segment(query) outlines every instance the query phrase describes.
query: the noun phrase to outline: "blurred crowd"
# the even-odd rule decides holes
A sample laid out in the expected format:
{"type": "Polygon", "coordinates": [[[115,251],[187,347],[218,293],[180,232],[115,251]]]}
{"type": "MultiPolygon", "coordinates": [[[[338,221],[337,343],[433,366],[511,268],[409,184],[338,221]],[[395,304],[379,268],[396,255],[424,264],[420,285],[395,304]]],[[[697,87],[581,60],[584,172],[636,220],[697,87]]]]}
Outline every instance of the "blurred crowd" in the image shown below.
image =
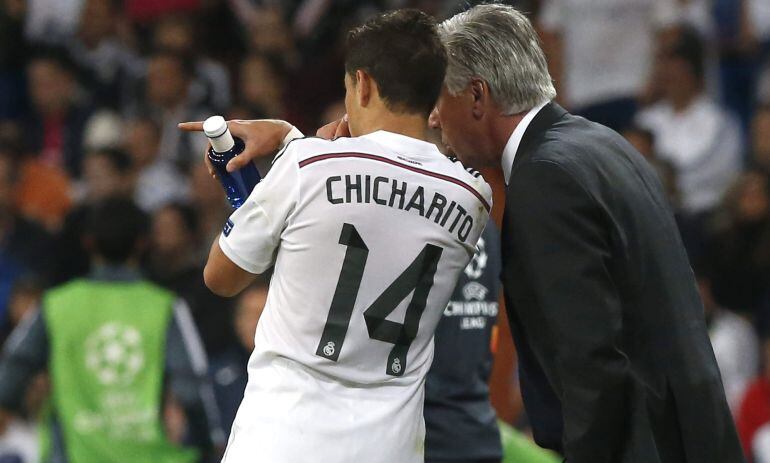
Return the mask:
{"type": "MultiPolygon", "coordinates": [[[[226,427],[239,403],[245,381],[245,364],[264,294],[250,292],[235,301],[218,298],[205,289],[201,271],[209,246],[230,213],[220,189],[201,162],[206,142],[202,135],[179,132],[176,123],[221,114],[230,119],[282,118],[309,132],[344,113],[341,40],[345,31],[376,11],[416,6],[442,19],[476,2],[437,0],[0,0],[0,344],[36,305],[45,289],[89,273],[89,262],[82,237],[90,207],[106,197],[131,198],[151,219],[152,228],[143,267],[146,276],[187,299],[207,352],[226,427]]],[[[718,363],[745,448],[759,461],[770,461],[770,0],[532,0],[511,2],[531,14],[541,32],[561,104],[573,112],[609,126],[623,134],[659,170],[697,276],[718,363]]],[[[34,415],[45,387],[43,378],[30,394],[28,415],[34,415]]]]}

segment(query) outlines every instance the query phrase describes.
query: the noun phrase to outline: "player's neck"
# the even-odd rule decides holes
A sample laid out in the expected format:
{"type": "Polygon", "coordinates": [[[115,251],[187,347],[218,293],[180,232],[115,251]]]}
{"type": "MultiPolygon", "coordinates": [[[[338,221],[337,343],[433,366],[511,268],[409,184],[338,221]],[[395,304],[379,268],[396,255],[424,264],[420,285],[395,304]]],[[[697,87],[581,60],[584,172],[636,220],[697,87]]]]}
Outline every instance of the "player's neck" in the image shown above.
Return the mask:
{"type": "Polygon", "coordinates": [[[361,125],[361,135],[372,133],[380,130],[403,135],[420,140],[426,140],[427,122],[427,117],[419,114],[405,114],[395,113],[388,111],[384,111],[377,114],[372,114],[373,117],[366,118],[361,125]]]}

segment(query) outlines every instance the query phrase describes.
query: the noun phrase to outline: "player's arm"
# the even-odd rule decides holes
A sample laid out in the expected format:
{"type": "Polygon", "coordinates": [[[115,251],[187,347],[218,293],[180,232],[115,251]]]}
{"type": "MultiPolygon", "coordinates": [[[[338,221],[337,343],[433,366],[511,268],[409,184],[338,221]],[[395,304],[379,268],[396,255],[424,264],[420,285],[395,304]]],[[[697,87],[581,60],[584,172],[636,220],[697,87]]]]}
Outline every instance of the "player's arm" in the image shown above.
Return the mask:
{"type": "MultiPolygon", "coordinates": [[[[520,261],[516,278],[523,278],[531,293],[520,305],[530,307],[517,312],[533,351],[562,402],[564,421],[563,445],[569,463],[610,462],[616,456],[631,409],[628,402],[626,384],[630,375],[628,358],[617,343],[624,325],[620,299],[609,266],[611,251],[605,216],[597,203],[575,178],[562,167],[550,161],[532,161],[522,165],[511,179],[506,209],[511,212],[506,219],[512,246],[520,261]]],[[[510,292],[515,304],[517,295],[510,292]]]]}
{"type": "Polygon", "coordinates": [[[299,183],[299,169],[293,143],[278,156],[269,172],[255,188],[244,204],[232,214],[225,225],[222,233],[212,246],[208,261],[204,270],[204,279],[207,286],[216,294],[227,297],[235,296],[248,286],[257,276],[272,267],[281,241],[281,235],[297,202],[299,183]]]}
{"type": "Polygon", "coordinates": [[[204,280],[207,287],[216,294],[223,297],[231,297],[237,295],[256,279],[257,275],[249,272],[241,268],[226,256],[219,245],[219,241],[215,240],[212,244],[209,255],[208,260],[204,269],[204,280]]]}

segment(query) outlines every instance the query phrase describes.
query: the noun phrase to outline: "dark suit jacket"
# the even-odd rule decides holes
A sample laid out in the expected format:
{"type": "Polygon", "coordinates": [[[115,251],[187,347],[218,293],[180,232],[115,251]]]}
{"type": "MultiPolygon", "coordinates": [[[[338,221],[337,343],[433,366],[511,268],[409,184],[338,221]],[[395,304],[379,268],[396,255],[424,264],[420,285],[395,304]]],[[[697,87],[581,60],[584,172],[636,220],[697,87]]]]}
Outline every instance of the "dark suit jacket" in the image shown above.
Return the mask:
{"type": "Polygon", "coordinates": [[[503,273],[507,309],[518,352],[522,393],[537,443],[565,454],[569,463],[731,463],[744,462],[707,332],[702,306],[693,275],[663,189],[653,169],[621,136],[605,127],[569,114],[553,102],[541,110],[527,129],[515,159],[507,191],[502,239],[503,273]]]}

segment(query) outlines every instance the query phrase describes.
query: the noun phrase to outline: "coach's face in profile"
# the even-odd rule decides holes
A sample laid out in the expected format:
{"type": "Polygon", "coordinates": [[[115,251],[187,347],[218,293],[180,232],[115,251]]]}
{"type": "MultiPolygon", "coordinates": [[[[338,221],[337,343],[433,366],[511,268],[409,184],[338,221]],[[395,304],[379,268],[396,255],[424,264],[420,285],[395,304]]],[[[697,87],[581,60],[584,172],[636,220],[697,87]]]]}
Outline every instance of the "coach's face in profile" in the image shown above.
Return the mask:
{"type": "Polygon", "coordinates": [[[499,113],[490,97],[488,87],[484,81],[473,78],[463,90],[453,95],[444,85],[436,105],[429,118],[429,126],[433,129],[442,129],[442,143],[460,159],[463,164],[470,167],[479,168],[495,165],[499,162],[499,156],[495,156],[495,151],[490,142],[490,119],[495,114],[499,113]]]}

